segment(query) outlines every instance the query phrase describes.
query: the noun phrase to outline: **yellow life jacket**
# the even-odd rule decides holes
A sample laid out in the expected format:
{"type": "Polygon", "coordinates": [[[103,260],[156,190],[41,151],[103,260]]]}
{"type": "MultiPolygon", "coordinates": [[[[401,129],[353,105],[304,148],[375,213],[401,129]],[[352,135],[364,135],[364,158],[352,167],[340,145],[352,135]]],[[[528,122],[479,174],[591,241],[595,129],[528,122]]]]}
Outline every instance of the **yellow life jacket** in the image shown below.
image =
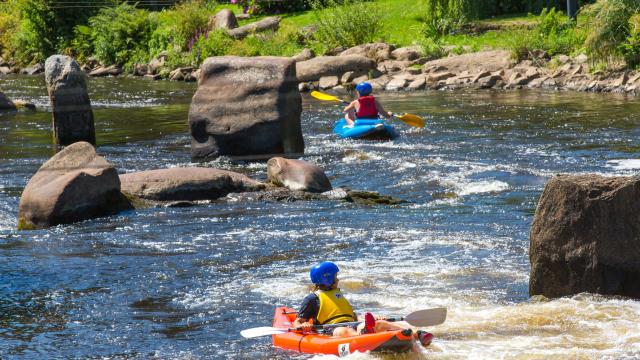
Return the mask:
{"type": "Polygon", "coordinates": [[[341,289],[334,289],[327,291],[320,291],[316,292],[320,303],[318,314],[316,318],[317,323],[321,325],[326,324],[334,324],[344,322],[356,321],[356,316],[350,304],[339,290],[341,289]]]}

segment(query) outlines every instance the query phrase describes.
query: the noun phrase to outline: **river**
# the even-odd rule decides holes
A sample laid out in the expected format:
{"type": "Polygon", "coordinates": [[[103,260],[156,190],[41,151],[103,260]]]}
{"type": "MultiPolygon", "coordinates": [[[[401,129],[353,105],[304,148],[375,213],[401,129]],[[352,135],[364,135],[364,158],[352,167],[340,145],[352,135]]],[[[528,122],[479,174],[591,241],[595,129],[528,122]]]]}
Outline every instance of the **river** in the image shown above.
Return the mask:
{"type": "MultiPolygon", "coordinates": [[[[0,358],[5,359],[323,359],[332,357],[303,355],[272,348],[270,338],[242,339],[239,330],[271,324],[275,305],[297,306],[308,290],[308,268],[319,261],[332,260],[340,266],[341,287],[358,310],[397,316],[419,309],[447,306],[449,313],[446,323],[429,329],[436,335],[432,346],[415,354],[396,356],[369,354],[350,355],[351,359],[631,359],[640,357],[640,300],[584,294],[552,301],[528,297],[528,236],[538,197],[550,176],[559,173],[637,176],[640,171],[640,99],[617,94],[526,91],[468,91],[383,94],[379,97],[389,110],[419,114],[427,119],[427,128],[419,129],[396,123],[400,138],[387,142],[340,141],[330,131],[340,109],[305,96],[302,124],[306,145],[305,159],[323,166],[334,186],[376,191],[411,201],[397,206],[363,206],[328,201],[306,202],[242,202],[229,198],[190,208],[152,208],[36,231],[15,231],[19,196],[31,176],[53,153],[50,111],[42,77],[11,76],[0,78],[0,86],[10,98],[22,98],[38,104],[40,112],[0,116],[0,358]]],[[[88,80],[94,110],[99,154],[115,165],[120,173],[178,166],[191,166],[187,114],[195,84],[114,78],[88,80]]],[[[200,165],[235,170],[264,181],[267,165],[218,160],[200,165]]]]}

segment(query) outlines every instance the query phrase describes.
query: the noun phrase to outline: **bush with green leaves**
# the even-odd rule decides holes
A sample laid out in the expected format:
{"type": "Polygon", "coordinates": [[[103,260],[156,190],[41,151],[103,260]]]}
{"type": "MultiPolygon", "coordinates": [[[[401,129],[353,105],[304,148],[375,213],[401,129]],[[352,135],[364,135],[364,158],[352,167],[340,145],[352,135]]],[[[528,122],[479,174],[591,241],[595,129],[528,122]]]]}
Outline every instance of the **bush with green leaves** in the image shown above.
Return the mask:
{"type": "Polygon", "coordinates": [[[629,36],[630,19],[640,11],[640,2],[637,0],[598,0],[596,3],[585,8],[584,13],[586,18],[587,32],[587,36],[585,42],[585,47],[595,61],[609,61],[613,58],[621,55],[621,45],[626,41],[629,36]]]}
{"type": "Polygon", "coordinates": [[[545,50],[549,56],[560,54],[571,54],[582,46],[584,39],[583,33],[576,27],[576,23],[561,12],[553,8],[551,9],[544,9],[537,18],[537,24],[533,29],[526,31],[520,31],[512,32],[509,41],[509,46],[513,58],[519,61],[530,57],[533,50],[545,50]]]}
{"type": "Polygon", "coordinates": [[[122,3],[118,6],[102,8],[97,15],[89,19],[90,27],[84,26],[77,26],[76,31],[77,35],[84,41],[90,40],[92,52],[98,60],[104,64],[114,64],[125,65],[129,68],[137,61],[148,61],[148,43],[155,26],[150,20],[147,11],[135,7],[126,3],[122,3]]]}
{"type": "Polygon", "coordinates": [[[620,47],[625,60],[627,64],[631,67],[636,67],[640,66],[640,13],[632,16],[629,21],[629,35],[624,43],[620,47]]]}
{"type": "Polygon", "coordinates": [[[425,0],[425,6],[424,27],[423,32],[426,37],[437,38],[460,30],[462,26],[472,20],[477,19],[479,10],[477,1],[473,0],[425,0]]]}
{"type": "Polygon", "coordinates": [[[384,16],[379,8],[375,3],[358,0],[325,0],[323,1],[314,1],[312,5],[314,9],[316,31],[313,35],[314,46],[318,52],[322,53],[332,48],[341,47],[352,47],[361,44],[383,40],[384,28],[384,16]]]}

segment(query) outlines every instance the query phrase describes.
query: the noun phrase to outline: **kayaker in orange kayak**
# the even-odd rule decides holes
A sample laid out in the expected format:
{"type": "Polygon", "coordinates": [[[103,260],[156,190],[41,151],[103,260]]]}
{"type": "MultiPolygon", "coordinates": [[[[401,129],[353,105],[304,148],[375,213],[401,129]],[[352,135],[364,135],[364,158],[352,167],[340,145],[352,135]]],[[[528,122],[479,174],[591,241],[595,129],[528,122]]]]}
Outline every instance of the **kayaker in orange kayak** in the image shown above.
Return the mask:
{"type": "Polygon", "coordinates": [[[383,116],[388,119],[392,117],[393,113],[385,110],[378,100],[375,99],[373,95],[371,95],[372,89],[371,83],[363,82],[356,86],[356,90],[359,94],[359,98],[353,101],[344,108],[345,118],[348,126],[352,126],[356,119],[377,119],[379,115],[383,116]]]}
{"type": "MultiPolygon", "coordinates": [[[[314,287],[313,292],[305,297],[293,325],[310,331],[314,325],[335,324],[358,321],[357,316],[349,302],[343,295],[338,287],[339,280],[337,276],[339,269],[337,265],[332,262],[323,262],[311,268],[310,277],[314,287]]],[[[428,332],[416,329],[411,326],[387,321],[380,317],[376,319],[372,314],[367,312],[364,317],[364,321],[354,327],[348,326],[333,328],[333,337],[346,337],[369,333],[397,330],[411,329],[414,336],[424,346],[428,346],[434,336],[428,332]]]]}

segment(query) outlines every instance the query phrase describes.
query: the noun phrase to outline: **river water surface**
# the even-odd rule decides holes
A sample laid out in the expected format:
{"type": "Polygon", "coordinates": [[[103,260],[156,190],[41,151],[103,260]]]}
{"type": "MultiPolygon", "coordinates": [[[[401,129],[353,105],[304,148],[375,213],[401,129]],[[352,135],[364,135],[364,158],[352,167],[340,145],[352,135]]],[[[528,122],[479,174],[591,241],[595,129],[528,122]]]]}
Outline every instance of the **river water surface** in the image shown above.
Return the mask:
{"type": "MultiPolygon", "coordinates": [[[[270,338],[242,339],[239,330],[271,324],[275,305],[297,306],[308,290],[308,268],[319,261],[332,260],[340,266],[341,287],[358,310],[399,316],[419,309],[446,306],[450,314],[445,324],[428,329],[437,336],[430,348],[397,359],[631,359],[640,357],[640,301],[584,294],[556,300],[532,299],[528,297],[528,235],[538,197],[550,176],[558,173],[616,175],[640,174],[640,99],[621,95],[526,91],[432,92],[380,95],[389,110],[420,114],[428,120],[425,130],[396,123],[400,138],[387,142],[344,141],[330,134],[339,109],[305,96],[302,124],[306,145],[306,159],[324,167],[334,186],[376,191],[411,201],[407,205],[370,207],[331,202],[243,202],[230,198],[191,208],[151,208],[39,231],[15,231],[19,197],[28,180],[53,153],[50,116],[43,77],[3,77],[0,86],[11,97],[36,102],[40,112],[0,116],[0,358],[131,359],[263,359],[313,358],[271,347],[270,338]]],[[[175,166],[191,166],[187,114],[195,84],[124,79],[90,79],[89,85],[96,123],[98,151],[122,173],[175,166]]],[[[200,165],[230,169],[264,181],[267,165],[218,160],[200,165]]],[[[374,354],[355,354],[352,359],[382,358],[374,354]]]]}

